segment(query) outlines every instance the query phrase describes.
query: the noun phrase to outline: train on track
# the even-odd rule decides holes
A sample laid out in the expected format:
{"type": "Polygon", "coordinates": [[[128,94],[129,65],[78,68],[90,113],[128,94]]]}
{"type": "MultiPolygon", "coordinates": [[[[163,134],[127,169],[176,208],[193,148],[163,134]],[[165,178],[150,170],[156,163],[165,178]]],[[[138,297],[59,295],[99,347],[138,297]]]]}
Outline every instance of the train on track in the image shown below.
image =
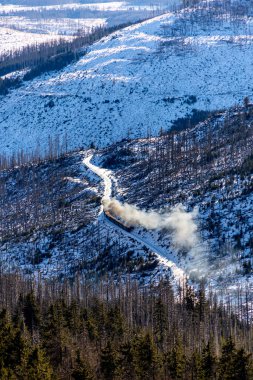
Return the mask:
{"type": "Polygon", "coordinates": [[[104,211],[104,214],[107,219],[119,227],[123,229],[128,232],[131,232],[133,229],[134,228],[130,226],[116,218],[108,211],[104,211]]]}

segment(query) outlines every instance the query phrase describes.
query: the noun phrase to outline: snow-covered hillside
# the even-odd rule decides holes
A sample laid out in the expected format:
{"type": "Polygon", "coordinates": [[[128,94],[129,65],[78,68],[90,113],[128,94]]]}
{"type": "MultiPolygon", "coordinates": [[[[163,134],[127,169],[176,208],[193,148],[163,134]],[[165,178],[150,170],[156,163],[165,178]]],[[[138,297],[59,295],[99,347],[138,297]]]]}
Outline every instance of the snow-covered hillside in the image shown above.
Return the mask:
{"type": "Polygon", "coordinates": [[[173,244],[173,235],[171,231],[167,232],[163,225],[154,231],[140,229],[139,233],[142,238],[151,240],[155,246],[159,246],[164,252],[173,253],[174,261],[193,279],[204,276],[216,288],[223,290],[225,286],[234,289],[235,283],[252,287],[253,271],[253,220],[252,216],[253,194],[253,160],[252,149],[253,105],[246,108],[231,109],[224,113],[214,114],[204,122],[182,132],[175,132],[158,138],[129,140],[105,149],[96,159],[103,167],[110,170],[115,184],[114,194],[122,203],[138,206],[140,210],[154,210],[163,215],[174,206],[181,203],[189,211],[198,209],[198,231],[199,237],[193,249],[183,249],[177,244],[173,244]]]}
{"type": "Polygon", "coordinates": [[[93,28],[106,25],[113,26],[129,22],[134,22],[156,16],[164,12],[164,9],[175,9],[178,4],[178,0],[174,0],[165,5],[161,3],[152,5],[143,3],[141,4],[131,2],[115,2],[110,0],[106,2],[96,2],[89,4],[72,3],[60,4],[49,5],[33,6],[25,6],[9,4],[7,5],[0,5],[0,42],[0,54],[9,51],[15,51],[27,45],[32,45],[50,40],[68,36],[76,36],[80,34],[80,31],[89,33],[93,28]],[[8,33],[4,32],[8,27],[8,33]],[[19,34],[17,31],[24,32],[19,34]]]}
{"type": "MultiPolygon", "coordinates": [[[[129,234],[107,221],[101,212],[101,199],[103,195],[110,196],[111,188],[111,181],[106,175],[102,176],[106,185],[93,173],[94,165],[88,165],[91,170],[86,167],[88,160],[83,158],[92,153],[83,151],[36,164],[26,165],[9,170],[0,171],[0,218],[2,222],[0,228],[0,265],[2,270],[6,272],[20,270],[27,274],[39,272],[42,276],[51,277],[69,277],[79,271],[93,278],[100,275],[109,274],[132,276],[142,282],[148,282],[153,279],[172,275],[177,284],[182,279],[182,270],[176,266],[176,257],[164,253],[148,239],[129,234]]],[[[107,172],[97,168],[94,173],[107,172]]]]}
{"type": "MultiPolygon", "coordinates": [[[[99,275],[131,276],[142,283],[148,283],[167,276],[175,285],[185,280],[185,274],[195,283],[204,277],[205,281],[220,292],[222,300],[238,292],[238,285],[252,294],[248,300],[252,303],[253,254],[253,221],[252,217],[253,161],[252,149],[253,133],[253,105],[245,101],[245,106],[211,114],[204,122],[180,132],[174,132],[155,138],[127,140],[102,150],[82,151],[65,155],[57,158],[0,171],[0,263],[4,271],[20,269],[26,273],[39,273],[44,276],[70,276],[79,271],[91,277],[99,275]],[[132,219],[131,230],[123,228],[102,213],[101,197],[108,199],[113,197],[125,204],[138,206],[142,212],[152,211],[151,217],[155,219],[171,211],[175,205],[182,204],[185,209],[193,215],[197,233],[190,248],[177,242],[175,226],[161,224],[151,228],[132,219]],[[90,154],[94,155],[90,164],[90,154]]],[[[187,231],[194,232],[188,225],[187,231]]],[[[238,298],[233,297],[234,304],[238,298]]]]}
{"type": "Polygon", "coordinates": [[[221,12],[212,14],[209,1],[209,8],[188,9],[177,13],[170,13],[128,28],[103,39],[92,47],[87,55],[61,72],[43,76],[25,85],[0,100],[1,151],[8,154],[20,149],[31,150],[47,144],[49,135],[68,136],[69,148],[88,146],[92,143],[100,147],[128,136],[132,137],[145,136],[149,133],[158,134],[161,128],[166,129],[178,118],[190,113],[192,109],[216,109],[233,105],[253,93],[253,73],[252,66],[253,40],[251,35],[252,19],[243,15],[235,19],[221,12]]]}

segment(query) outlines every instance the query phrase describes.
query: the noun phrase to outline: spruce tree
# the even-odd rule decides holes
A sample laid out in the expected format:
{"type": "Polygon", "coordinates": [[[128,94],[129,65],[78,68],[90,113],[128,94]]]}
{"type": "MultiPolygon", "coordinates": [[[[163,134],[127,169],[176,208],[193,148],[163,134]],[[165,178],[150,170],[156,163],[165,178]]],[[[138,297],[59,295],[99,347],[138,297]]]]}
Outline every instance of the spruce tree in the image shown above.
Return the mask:
{"type": "Polygon", "coordinates": [[[251,380],[249,377],[249,364],[250,364],[249,360],[250,356],[246,354],[243,349],[236,350],[235,345],[231,337],[225,342],[222,348],[222,353],[221,357],[219,361],[219,373],[218,380],[251,380]]]}
{"type": "Polygon", "coordinates": [[[109,334],[112,339],[116,337],[119,338],[121,338],[123,333],[124,324],[123,323],[123,319],[122,315],[118,306],[115,306],[110,308],[107,314],[106,321],[106,326],[105,326],[109,334]]]}
{"type": "Polygon", "coordinates": [[[167,326],[167,322],[166,324],[167,318],[165,306],[162,301],[161,297],[159,297],[155,304],[154,313],[154,330],[155,336],[157,340],[157,343],[162,347],[166,336],[167,326]]]}
{"type": "Polygon", "coordinates": [[[240,380],[250,380],[249,368],[250,362],[250,355],[246,354],[243,348],[240,349],[235,352],[234,363],[234,378],[240,380]]]}
{"type": "Polygon", "coordinates": [[[213,379],[214,377],[216,362],[215,357],[213,353],[211,344],[209,341],[204,349],[203,348],[202,355],[202,365],[203,375],[205,380],[213,379]]]}
{"type": "Polygon", "coordinates": [[[191,371],[192,373],[191,380],[205,380],[202,366],[201,359],[201,355],[197,352],[195,351],[192,356],[191,365],[192,370],[191,371]]]}
{"type": "Polygon", "coordinates": [[[94,378],[92,371],[88,363],[84,360],[81,357],[80,351],[78,349],[76,356],[76,362],[74,371],[72,373],[72,378],[75,380],[93,380],[94,378]]]}
{"type": "Polygon", "coordinates": [[[184,353],[182,344],[180,340],[178,340],[175,346],[172,351],[168,353],[167,358],[167,365],[168,371],[170,375],[173,380],[180,380],[184,378],[185,369],[186,365],[186,359],[184,353]]]}
{"type": "Polygon", "coordinates": [[[43,350],[42,351],[39,347],[35,347],[29,356],[27,364],[27,370],[26,372],[27,376],[27,380],[51,380],[53,377],[53,372],[51,367],[49,363],[43,350]]]}
{"type": "Polygon", "coordinates": [[[58,303],[51,305],[45,316],[44,324],[41,329],[44,347],[46,351],[47,355],[49,355],[52,365],[56,367],[62,363],[64,353],[66,353],[66,349],[65,349],[67,341],[67,331],[65,325],[65,320],[63,314],[65,311],[65,306],[63,302],[58,302],[58,303]]]}
{"type": "Polygon", "coordinates": [[[23,309],[24,321],[29,331],[33,334],[34,329],[38,326],[40,317],[39,312],[39,308],[34,295],[31,291],[24,299],[23,304],[23,309]]]}
{"type": "Polygon", "coordinates": [[[231,336],[224,344],[222,348],[222,353],[219,362],[219,372],[218,379],[221,380],[230,380],[234,379],[234,366],[235,352],[235,348],[234,341],[233,343],[231,336]]]}
{"type": "Polygon", "coordinates": [[[111,380],[115,378],[117,366],[117,353],[115,349],[113,348],[112,344],[109,340],[106,346],[101,352],[100,364],[101,368],[101,373],[102,373],[105,380],[111,380]]]}
{"type": "Polygon", "coordinates": [[[140,335],[134,343],[133,356],[135,371],[138,379],[149,380],[159,378],[158,376],[160,368],[160,359],[158,355],[157,350],[152,337],[149,333],[145,333],[147,334],[140,335]]]}
{"type": "Polygon", "coordinates": [[[133,342],[129,341],[121,344],[119,350],[119,362],[118,360],[119,366],[119,375],[122,380],[132,380],[133,378],[134,371],[133,360],[133,348],[132,343],[133,342]]]}

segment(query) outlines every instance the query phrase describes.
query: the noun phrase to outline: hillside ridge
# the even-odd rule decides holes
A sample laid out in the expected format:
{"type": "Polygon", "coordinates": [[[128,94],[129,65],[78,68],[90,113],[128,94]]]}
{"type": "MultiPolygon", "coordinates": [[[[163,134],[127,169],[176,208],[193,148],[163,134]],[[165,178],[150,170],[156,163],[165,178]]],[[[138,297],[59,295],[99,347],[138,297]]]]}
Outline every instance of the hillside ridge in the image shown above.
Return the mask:
{"type": "Polygon", "coordinates": [[[204,2],[194,9],[189,8],[175,13],[169,13],[127,28],[102,39],[91,47],[88,53],[75,64],[69,66],[61,72],[45,75],[28,83],[0,100],[0,126],[2,130],[1,149],[3,153],[10,154],[17,150],[32,151],[39,145],[42,150],[47,147],[48,136],[57,137],[62,140],[67,136],[69,149],[88,147],[92,144],[102,147],[127,137],[144,137],[148,134],[158,135],[161,129],[166,130],[172,126],[174,121],[191,113],[193,109],[204,110],[213,110],[232,106],[253,93],[252,80],[251,59],[252,51],[251,18],[244,15],[236,19],[224,13],[222,9],[217,13],[206,10],[204,2]]]}

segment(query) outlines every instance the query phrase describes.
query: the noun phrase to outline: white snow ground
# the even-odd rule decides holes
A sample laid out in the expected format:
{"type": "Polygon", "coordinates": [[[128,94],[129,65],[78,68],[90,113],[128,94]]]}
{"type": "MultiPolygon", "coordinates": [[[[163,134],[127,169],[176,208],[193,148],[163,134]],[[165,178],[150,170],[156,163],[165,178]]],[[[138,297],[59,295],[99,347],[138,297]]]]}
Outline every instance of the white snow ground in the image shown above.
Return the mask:
{"type": "Polygon", "coordinates": [[[63,38],[67,40],[73,39],[72,37],[66,36],[61,36],[56,33],[48,34],[32,33],[15,30],[8,28],[0,26],[0,54],[7,53],[11,52],[17,48],[20,49],[29,45],[34,45],[47,42],[58,40],[63,38]]]}
{"type": "MultiPolygon", "coordinates": [[[[0,54],[3,52],[16,50],[28,45],[33,45],[37,43],[45,42],[52,39],[74,35],[78,35],[80,30],[87,33],[96,27],[104,25],[115,25],[129,21],[134,21],[156,15],[160,14],[165,5],[150,5],[146,4],[140,5],[127,2],[118,2],[110,1],[108,2],[99,2],[88,4],[73,3],[60,5],[42,6],[38,6],[0,5],[0,54]],[[43,36],[46,34],[52,36],[43,36]],[[19,31],[24,33],[17,33],[19,31]]],[[[170,4],[175,8],[175,3],[179,0],[175,0],[170,4]]]]}
{"type": "MultiPolygon", "coordinates": [[[[106,18],[92,18],[78,19],[70,18],[48,19],[44,18],[40,20],[36,19],[31,19],[24,17],[0,17],[0,30],[3,28],[9,28],[8,33],[8,40],[6,41],[9,45],[9,50],[15,49],[19,46],[22,47],[28,44],[33,44],[40,42],[45,42],[52,39],[66,38],[69,36],[76,35],[79,29],[88,33],[94,28],[106,25],[106,18]],[[23,38],[21,39],[22,34],[17,35],[17,29],[21,32],[23,32],[23,38]],[[15,44],[12,40],[13,38],[14,42],[16,37],[19,37],[15,44]],[[41,41],[37,39],[40,37],[41,41]],[[31,37],[30,43],[28,42],[31,37]],[[27,39],[25,38],[27,33],[27,39]]],[[[4,45],[0,49],[0,53],[4,50],[6,50],[4,45]]]]}
{"type": "Polygon", "coordinates": [[[108,2],[97,2],[84,4],[76,3],[65,4],[59,5],[37,6],[30,6],[8,5],[0,5],[0,14],[13,13],[36,11],[41,12],[45,11],[60,10],[82,10],[84,9],[100,11],[113,11],[138,10],[142,9],[149,10],[160,9],[163,5],[147,5],[149,4],[141,5],[136,5],[129,2],[123,1],[110,1],[108,2]]]}
{"type": "Polygon", "coordinates": [[[176,13],[170,13],[125,29],[99,41],[90,49],[89,53],[75,64],[71,65],[59,73],[45,75],[23,86],[0,100],[0,119],[1,137],[0,148],[3,153],[10,154],[21,149],[30,151],[35,149],[38,144],[42,147],[47,145],[48,135],[67,136],[69,148],[88,146],[92,143],[98,146],[105,146],[126,137],[136,137],[145,136],[149,133],[158,134],[161,129],[169,128],[172,122],[190,112],[193,108],[205,110],[232,106],[253,93],[253,44],[252,36],[247,35],[252,25],[251,19],[243,18],[235,23],[226,19],[215,20],[205,26],[195,13],[189,10],[176,13]],[[49,101],[53,101],[53,107],[47,107],[49,101]]]}

